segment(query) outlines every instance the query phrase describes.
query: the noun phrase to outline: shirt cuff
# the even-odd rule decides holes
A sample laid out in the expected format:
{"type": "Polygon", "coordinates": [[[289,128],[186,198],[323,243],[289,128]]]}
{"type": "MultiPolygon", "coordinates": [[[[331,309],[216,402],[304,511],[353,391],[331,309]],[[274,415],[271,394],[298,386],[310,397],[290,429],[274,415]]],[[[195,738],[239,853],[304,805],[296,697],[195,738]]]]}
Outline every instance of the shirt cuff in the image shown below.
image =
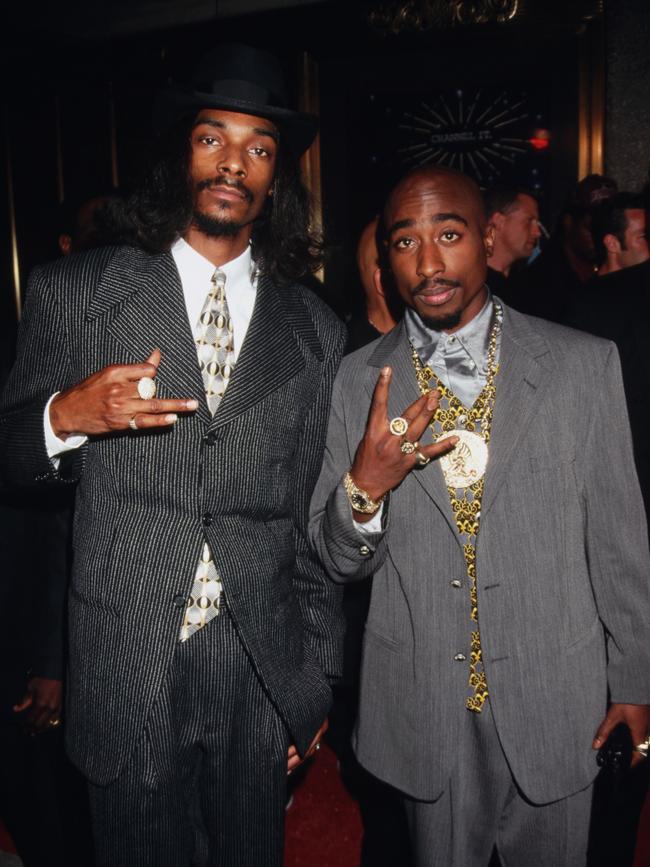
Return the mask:
{"type": "Polygon", "coordinates": [[[384,502],[382,502],[376,513],[366,522],[357,522],[352,518],[353,523],[357,531],[363,536],[374,534],[381,533],[383,528],[382,522],[384,507],[384,502]]]}
{"type": "Polygon", "coordinates": [[[60,393],[56,391],[49,399],[45,407],[43,421],[46,450],[49,457],[56,470],[60,462],[58,456],[66,452],[74,450],[84,445],[87,441],[88,437],[84,435],[79,435],[69,436],[65,441],[55,435],[51,425],[49,412],[51,401],[60,393]]]}

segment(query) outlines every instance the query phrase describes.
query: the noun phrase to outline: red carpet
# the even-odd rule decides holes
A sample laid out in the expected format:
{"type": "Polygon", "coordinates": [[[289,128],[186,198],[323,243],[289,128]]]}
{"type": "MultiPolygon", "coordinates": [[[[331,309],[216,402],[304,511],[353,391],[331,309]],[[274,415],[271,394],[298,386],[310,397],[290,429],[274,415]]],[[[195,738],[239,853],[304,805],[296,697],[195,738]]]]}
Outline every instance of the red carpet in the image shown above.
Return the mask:
{"type": "Polygon", "coordinates": [[[324,743],[307,770],[305,777],[295,789],[292,802],[287,811],[286,828],[285,867],[359,867],[362,825],[357,805],[342,785],[338,772],[336,756],[324,743]]]}

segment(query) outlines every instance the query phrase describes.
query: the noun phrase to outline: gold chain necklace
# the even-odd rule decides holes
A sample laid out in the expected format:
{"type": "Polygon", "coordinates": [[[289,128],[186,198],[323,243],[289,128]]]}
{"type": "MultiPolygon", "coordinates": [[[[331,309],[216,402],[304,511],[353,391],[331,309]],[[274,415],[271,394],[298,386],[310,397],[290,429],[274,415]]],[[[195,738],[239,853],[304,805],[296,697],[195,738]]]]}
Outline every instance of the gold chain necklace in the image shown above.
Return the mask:
{"type": "Polygon", "coordinates": [[[470,618],[476,625],[471,634],[468,684],[472,693],[466,700],[466,707],[471,711],[480,713],[488,697],[487,681],[483,665],[480,632],[478,626],[478,605],[476,559],[476,538],[478,533],[484,487],[484,478],[496,391],[495,381],[499,368],[496,358],[502,323],[502,307],[494,302],[494,320],[488,344],[486,383],[471,408],[467,409],[448,387],[444,386],[429,366],[424,367],[412,343],[412,358],[420,391],[425,394],[431,390],[429,383],[433,380],[440,393],[440,404],[431,422],[431,428],[435,439],[443,438],[452,434],[459,436],[459,441],[453,451],[440,459],[458,532],[463,538],[463,549],[470,589],[470,618]],[[436,424],[440,425],[443,434],[437,434],[436,424]],[[474,432],[480,424],[480,433],[474,432]],[[456,427],[461,422],[465,428],[456,427]]]}

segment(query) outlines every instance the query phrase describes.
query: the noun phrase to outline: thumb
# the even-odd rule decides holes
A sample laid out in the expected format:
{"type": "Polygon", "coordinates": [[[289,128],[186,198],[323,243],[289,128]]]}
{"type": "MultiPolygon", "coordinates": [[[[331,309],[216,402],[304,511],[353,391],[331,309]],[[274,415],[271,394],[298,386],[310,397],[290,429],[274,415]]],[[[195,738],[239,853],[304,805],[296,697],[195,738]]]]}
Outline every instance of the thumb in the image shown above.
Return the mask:
{"type": "Polygon", "coordinates": [[[599,749],[605,742],[620,720],[609,712],[599,727],[594,738],[592,745],[592,749],[599,749]]]}
{"type": "Polygon", "coordinates": [[[21,702],[13,706],[13,712],[19,713],[25,710],[30,707],[33,701],[32,696],[28,693],[26,693],[21,702]]]}

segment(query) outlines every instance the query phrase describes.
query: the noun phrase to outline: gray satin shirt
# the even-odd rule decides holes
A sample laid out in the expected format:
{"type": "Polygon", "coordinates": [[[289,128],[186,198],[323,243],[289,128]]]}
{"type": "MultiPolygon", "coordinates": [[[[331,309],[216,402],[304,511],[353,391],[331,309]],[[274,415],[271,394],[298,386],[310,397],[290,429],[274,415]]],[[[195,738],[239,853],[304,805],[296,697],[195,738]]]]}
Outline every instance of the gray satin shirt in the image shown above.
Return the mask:
{"type": "MultiPolygon", "coordinates": [[[[483,308],[467,325],[451,334],[435,330],[425,325],[413,308],[407,308],[405,315],[405,324],[407,333],[423,364],[430,366],[443,384],[451,389],[466,407],[470,408],[486,383],[487,371],[487,355],[494,308],[492,296],[490,292],[483,308]]],[[[499,355],[500,339],[497,345],[497,360],[499,355]]]]}

